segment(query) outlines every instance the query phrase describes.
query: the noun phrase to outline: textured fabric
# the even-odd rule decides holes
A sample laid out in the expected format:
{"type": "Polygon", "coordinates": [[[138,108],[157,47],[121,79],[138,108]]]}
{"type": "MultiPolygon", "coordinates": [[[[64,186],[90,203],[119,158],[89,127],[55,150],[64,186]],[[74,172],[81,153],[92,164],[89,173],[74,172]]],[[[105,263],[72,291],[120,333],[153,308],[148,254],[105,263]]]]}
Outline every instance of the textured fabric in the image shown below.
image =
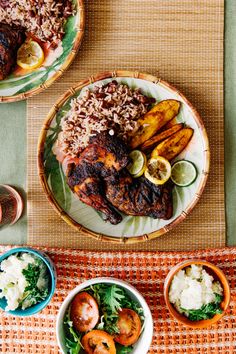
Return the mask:
{"type": "MultiPolygon", "coordinates": [[[[4,104],[0,104],[0,184],[7,184],[15,186],[25,200],[26,178],[26,106],[25,102],[16,102],[18,103],[4,104]]],[[[11,243],[18,244],[25,243],[27,239],[27,226],[26,214],[14,225],[0,230],[0,243],[11,243]]]]}
{"type": "Polygon", "coordinates": [[[226,203],[227,231],[227,240],[229,245],[236,245],[236,232],[235,234],[236,226],[235,210],[236,200],[236,153],[235,155],[236,147],[236,84],[235,86],[236,78],[236,43],[235,39],[236,27],[236,4],[235,0],[226,0],[226,17],[225,40],[225,175],[226,203]]]}
{"type": "Polygon", "coordinates": [[[86,32],[80,51],[68,72],[50,88],[28,101],[28,179],[29,217],[28,244],[95,249],[169,250],[187,250],[221,246],[225,245],[224,200],[223,151],[224,142],[223,137],[223,20],[224,0],[205,1],[173,0],[147,0],[115,1],[99,0],[85,2],[87,15],[86,32]],[[99,242],[75,231],[59,218],[46,199],[39,182],[36,158],[37,141],[44,119],[50,108],[64,91],[77,81],[100,72],[118,69],[127,69],[150,73],[170,82],[186,95],[201,115],[209,135],[211,154],[211,166],[209,178],[206,188],[198,204],[186,220],[169,233],[152,242],[130,245],[121,245],[99,242]]]}
{"type": "MultiPolygon", "coordinates": [[[[152,345],[149,354],[175,354],[179,353],[202,354],[232,354],[236,352],[236,267],[236,248],[220,249],[188,253],[141,252],[137,253],[125,252],[96,252],[66,249],[59,249],[39,248],[48,254],[54,262],[57,270],[58,280],[56,292],[49,306],[40,313],[34,316],[25,318],[10,316],[5,313],[1,313],[0,320],[0,353],[8,353],[57,354],[59,350],[57,345],[55,332],[56,318],[59,309],[62,302],[71,290],[85,280],[101,276],[110,276],[125,280],[137,288],[146,299],[152,313],[154,324],[154,332],[152,345]],[[200,258],[211,262],[220,267],[225,274],[229,282],[231,290],[231,303],[225,315],[218,323],[207,329],[190,329],[176,322],[170,315],[164,302],[163,287],[165,278],[172,267],[181,261],[193,258],[200,258]]],[[[0,247],[0,252],[4,252],[11,247],[0,247]]]]}

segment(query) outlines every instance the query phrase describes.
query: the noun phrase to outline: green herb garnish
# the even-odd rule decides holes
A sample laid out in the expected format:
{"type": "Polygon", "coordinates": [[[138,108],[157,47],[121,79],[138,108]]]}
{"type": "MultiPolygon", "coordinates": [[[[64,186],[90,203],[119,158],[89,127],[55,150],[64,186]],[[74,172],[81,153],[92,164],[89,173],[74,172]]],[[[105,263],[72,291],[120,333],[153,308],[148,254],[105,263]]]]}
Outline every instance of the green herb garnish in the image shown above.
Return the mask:
{"type": "Polygon", "coordinates": [[[70,321],[69,313],[67,313],[65,317],[64,323],[65,327],[65,336],[66,346],[68,349],[68,353],[71,354],[77,354],[79,353],[81,348],[82,348],[81,340],[82,334],[78,335],[74,329],[73,328],[73,323],[74,322],[70,321]]]}
{"type": "Polygon", "coordinates": [[[96,328],[107,332],[112,335],[120,332],[117,326],[118,313],[121,308],[129,308],[137,312],[142,320],[144,319],[143,314],[143,310],[138,303],[129,298],[125,292],[122,288],[115,285],[97,284],[84,290],[91,294],[96,300],[98,304],[100,311],[103,315],[102,315],[99,323],[96,328]]]}
{"type": "Polygon", "coordinates": [[[91,294],[95,298],[98,303],[99,309],[102,314],[100,322],[97,326],[98,329],[103,330],[111,334],[116,334],[120,332],[117,326],[118,314],[119,309],[121,309],[122,305],[122,300],[124,299],[125,295],[122,288],[116,286],[116,285],[97,284],[92,286],[88,289],[91,294]]]}
{"type": "Polygon", "coordinates": [[[203,305],[200,309],[194,310],[190,310],[182,308],[181,309],[188,315],[188,319],[191,321],[198,321],[206,319],[211,319],[216,314],[221,314],[222,312],[222,308],[221,310],[220,304],[223,298],[221,295],[217,294],[215,294],[215,301],[208,304],[203,305]]]}
{"type": "Polygon", "coordinates": [[[115,285],[111,285],[113,286],[105,287],[106,288],[100,290],[101,294],[100,298],[102,302],[105,307],[110,309],[112,313],[117,313],[120,308],[121,308],[122,302],[122,301],[125,297],[125,295],[123,289],[120,288],[115,285]]]}
{"type": "Polygon", "coordinates": [[[28,264],[27,268],[23,269],[22,272],[25,278],[28,283],[28,285],[25,289],[24,293],[24,297],[21,302],[20,305],[23,309],[27,307],[31,306],[46,299],[49,293],[48,284],[48,276],[47,271],[45,266],[42,262],[38,261],[35,262],[37,263],[32,263],[28,264]],[[43,278],[43,284],[44,286],[39,287],[39,281],[42,281],[43,278]]]}
{"type": "Polygon", "coordinates": [[[116,344],[116,354],[128,354],[132,352],[133,348],[134,347],[130,346],[126,347],[119,344],[116,344]]]}

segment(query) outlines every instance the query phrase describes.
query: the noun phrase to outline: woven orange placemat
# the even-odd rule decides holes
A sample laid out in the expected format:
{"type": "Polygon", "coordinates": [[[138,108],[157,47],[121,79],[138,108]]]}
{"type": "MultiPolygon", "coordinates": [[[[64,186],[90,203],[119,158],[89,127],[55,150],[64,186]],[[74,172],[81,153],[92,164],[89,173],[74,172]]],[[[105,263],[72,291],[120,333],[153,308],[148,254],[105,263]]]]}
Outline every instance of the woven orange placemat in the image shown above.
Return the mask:
{"type": "MultiPolygon", "coordinates": [[[[50,305],[39,314],[28,318],[14,317],[2,313],[0,317],[0,353],[31,353],[36,354],[59,353],[55,333],[56,316],[61,303],[70,290],[85,280],[100,276],[112,276],[129,282],[141,292],[149,304],[154,319],[154,332],[153,341],[149,353],[165,354],[186,353],[197,354],[201,353],[214,354],[220,353],[225,354],[232,354],[236,352],[236,248],[229,248],[183,253],[159,252],[141,252],[137,253],[131,252],[98,252],[53,248],[38,248],[46,252],[56,264],[58,279],[56,292],[50,305]],[[163,294],[163,286],[164,280],[170,268],[182,260],[196,258],[205,259],[219,266],[226,275],[231,287],[231,301],[229,309],[223,319],[208,329],[200,330],[193,330],[177,323],[171,318],[165,305],[163,294]]],[[[0,246],[0,252],[5,252],[11,246],[0,246]]]]}

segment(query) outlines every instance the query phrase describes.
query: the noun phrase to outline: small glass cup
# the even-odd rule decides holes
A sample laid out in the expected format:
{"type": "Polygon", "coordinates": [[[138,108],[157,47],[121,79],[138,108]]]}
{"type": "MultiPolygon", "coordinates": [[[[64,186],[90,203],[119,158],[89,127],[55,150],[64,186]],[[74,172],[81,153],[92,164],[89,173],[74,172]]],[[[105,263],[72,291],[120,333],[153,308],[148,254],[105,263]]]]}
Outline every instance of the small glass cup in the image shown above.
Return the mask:
{"type": "Polygon", "coordinates": [[[17,191],[13,188],[7,185],[0,185],[0,230],[5,227],[12,225],[19,219],[22,213],[23,209],[23,201],[21,197],[17,191]]]}

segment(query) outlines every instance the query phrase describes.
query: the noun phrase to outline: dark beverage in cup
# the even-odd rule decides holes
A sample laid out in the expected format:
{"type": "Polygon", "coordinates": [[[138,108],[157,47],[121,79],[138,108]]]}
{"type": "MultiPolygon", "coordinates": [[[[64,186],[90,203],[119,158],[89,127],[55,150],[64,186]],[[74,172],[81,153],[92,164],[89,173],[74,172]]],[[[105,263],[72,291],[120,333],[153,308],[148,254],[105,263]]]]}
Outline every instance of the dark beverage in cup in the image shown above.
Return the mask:
{"type": "Polygon", "coordinates": [[[21,197],[17,191],[13,188],[7,185],[0,185],[0,230],[4,227],[14,224],[20,217],[22,213],[23,207],[23,202],[21,197]]]}

